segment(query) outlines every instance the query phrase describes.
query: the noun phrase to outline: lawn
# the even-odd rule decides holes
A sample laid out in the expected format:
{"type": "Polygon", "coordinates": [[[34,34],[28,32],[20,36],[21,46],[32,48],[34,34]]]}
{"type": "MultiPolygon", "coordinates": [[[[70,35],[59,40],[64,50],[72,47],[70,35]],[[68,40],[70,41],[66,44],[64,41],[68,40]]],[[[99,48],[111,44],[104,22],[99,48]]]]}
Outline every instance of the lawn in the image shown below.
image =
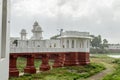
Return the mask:
{"type": "MultiPolygon", "coordinates": [[[[91,63],[89,65],[83,66],[73,66],[69,67],[55,68],[45,72],[42,72],[35,74],[30,75],[32,74],[26,74],[23,76],[16,78],[11,78],[8,80],[75,80],[87,78],[105,69],[104,65],[101,63],[95,62],[93,58],[93,61],[91,57],[91,63]]],[[[24,66],[25,68],[26,59],[24,58],[19,58],[17,62],[17,66],[20,72],[23,72],[24,66]]],[[[40,60],[36,60],[35,63],[36,68],[39,69],[39,65],[40,67],[41,62],[40,60]]],[[[50,65],[52,65],[52,61],[50,61],[50,65]]]]}
{"type": "Polygon", "coordinates": [[[104,77],[103,80],[120,80],[120,59],[115,59],[112,63],[117,66],[114,66],[115,70],[113,71],[114,72],[104,77]]]}
{"type": "MultiPolygon", "coordinates": [[[[92,62],[96,62],[103,63],[105,66],[106,64],[106,67],[112,70],[112,72],[108,72],[106,76],[102,78],[104,79],[101,80],[120,80],[120,58],[117,59],[108,57],[106,56],[109,55],[109,54],[102,54],[104,55],[100,54],[93,54],[93,56],[91,58],[92,62]]],[[[115,53],[111,54],[111,52],[110,55],[120,55],[120,53],[115,53]]]]}

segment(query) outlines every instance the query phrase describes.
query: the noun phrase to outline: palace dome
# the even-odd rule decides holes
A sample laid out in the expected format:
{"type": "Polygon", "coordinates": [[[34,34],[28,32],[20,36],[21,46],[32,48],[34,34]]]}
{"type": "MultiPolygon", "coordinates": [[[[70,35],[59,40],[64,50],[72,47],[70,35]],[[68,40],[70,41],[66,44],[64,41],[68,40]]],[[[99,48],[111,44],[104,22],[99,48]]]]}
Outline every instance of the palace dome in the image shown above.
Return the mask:
{"type": "Polygon", "coordinates": [[[40,25],[39,25],[37,21],[35,21],[33,25],[33,30],[31,31],[42,31],[42,29],[40,25]]]}
{"type": "Polygon", "coordinates": [[[40,28],[39,26],[35,28],[35,31],[42,31],[41,26],[40,28]]]}
{"type": "Polygon", "coordinates": [[[26,30],[24,29],[22,29],[21,32],[21,34],[26,34],[26,30]]]}

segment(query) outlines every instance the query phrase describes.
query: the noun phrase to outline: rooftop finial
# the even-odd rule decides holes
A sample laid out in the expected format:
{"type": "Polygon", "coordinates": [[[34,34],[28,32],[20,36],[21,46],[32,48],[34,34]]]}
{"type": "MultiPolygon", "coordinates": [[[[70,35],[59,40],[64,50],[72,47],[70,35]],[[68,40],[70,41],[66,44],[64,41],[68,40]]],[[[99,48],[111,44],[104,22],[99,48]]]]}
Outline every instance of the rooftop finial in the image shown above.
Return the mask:
{"type": "Polygon", "coordinates": [[[38,26],[39,25],[37,21],[35,21],[33,26],[38,26]]]}

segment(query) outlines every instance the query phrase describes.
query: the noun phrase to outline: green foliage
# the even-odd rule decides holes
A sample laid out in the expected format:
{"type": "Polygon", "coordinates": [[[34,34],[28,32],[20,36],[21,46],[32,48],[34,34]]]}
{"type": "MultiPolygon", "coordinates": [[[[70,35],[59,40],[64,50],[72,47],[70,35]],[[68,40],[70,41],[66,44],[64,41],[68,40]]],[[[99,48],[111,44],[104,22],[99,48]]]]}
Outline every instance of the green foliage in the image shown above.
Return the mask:
{"type": "MultiPolygon", "coordinates": [[[[24,68],[26,67],[26,58],[20,58],[20,56],[17,60],[17,67],[20,72],[24,72],[24,68]]],[[[39,70],[39,67],[41,63],[41,60],[39,59],[35,59],[35,63],[34,64],[37,70],[39,70]]]]}
{"type": "Polygon", "coordinates": [[[26,65],[26,58],[18,58],[17,61],[17,67],[20,72],[24,72],[24,69],[26,65]]]}
{"type": "Polygon", "coordinates": [[[118,66],[115,67],[115,71],[113,73],[106,76],[105,76],[103,80],[120,80],[120,59],[115,59],[112,63],[116,64],[118,66]]]}
{"type": "Polygon", "coordinates": [[[108,41],[105,39],[103,39],[103,45],[104,47],[108,47],[108,41]]]}
{"type": "Polygon", "coordinates": [[[17,46],[18,44],[18,40],[14,40],[13,43],[14,44],[17,46]]]}
{"type": "Polygon", "coordinates": [[[90,48],[90,53],[94,54],[95,53],[100,53],[104,54],[109,53],[109,50],[101,48],[98,49],[90,48]]]}
{"type": "Polygon", "coordinates": [[[105,69],[104,65],[100,64],[93,63],[83,66],[71,66],[69,67],[55,68],[45,72],[41,72],[36,74],[26,74],[23,76],[16,78],[10,78],[10,80],[76,80],[84,78],[86,78],[99,72],[105,69]]]}
{"type": "Polygon", "coordinates": [[[119,64],[120,66],[120,59],[114,59],[116,60],[112,61],[112,63],[119,64]]]}
{"type": "Polygon", "coordinates": [[[107,51],[108,50],[104,49],[108,47],[108,43],[107,39],[103,39],[103,42],[101,36],[101,35],[96,36],[92,35],[90,36],[92,37],[91,46],[92,46],[91,51],[93,53],[106,53],[107,51]]]}

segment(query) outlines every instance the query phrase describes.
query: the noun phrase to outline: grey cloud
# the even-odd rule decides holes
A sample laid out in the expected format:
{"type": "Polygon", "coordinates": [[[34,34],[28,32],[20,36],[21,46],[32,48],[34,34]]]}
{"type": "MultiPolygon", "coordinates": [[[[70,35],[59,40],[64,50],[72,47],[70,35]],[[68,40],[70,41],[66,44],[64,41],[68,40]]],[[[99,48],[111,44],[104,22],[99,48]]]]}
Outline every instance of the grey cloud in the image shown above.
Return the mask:
{"type": "MultiPolygon", "coordinates": [[[[18,13],[12,13],[11,24],[11,36],[20,36],[19,33],[22,28],[28,29],[27,30],[29,38],[32,34],[31,32],[32,26],[34,21],[37,20],[42,27],[44,31],[44,33],[43,33],[45,38],[48,38],[55,34],[59,34],[58,33],[57,29],[63,28],[65,30],[71,30],[86,31],[90,32],[92,34],[97,35],[101,34],[103,38],[107,38],[108,40],[109,41],[113,43],[119,43],[120,37],[119,39],[120,29],[120,17],[117,17],[115,21],[114,18],[114,16],[117,14],[114,14],[116,10],[118,11],[119,6],[118,2],[116,2],[114,1],[113,5],[110,7],[99,7],[95,8],[95,12],[92,14],[85,15],[78,17],[74,17],[68,14],[62,14],[62,11],[58,12],[58,13],[57,17],[50,17],[43,15],[39,15],[27,16],[21,15],[23,16],[17,16],[18,13]]],[[[74,11],[76,11],[80,8],[78,7],[80,2],[76,3],[75,1],[80,1],[86,4],[86,1],[80,0],[76,0],[73,2],[73,0],[58,0],[61,2],[58,2],[58,6],[63,7],[61,6],[65,5],[69,3],[69,4],[73,10],[74,11]]],[[[13,0],[16,1],[18,0],[13,0]]]]}
{"type": "Polygon", "coordinates": [[[62,6],[71,0],[67,1],[69,0],[58,0],[58,4],[57,2],[58,6],[62,6]]]}

